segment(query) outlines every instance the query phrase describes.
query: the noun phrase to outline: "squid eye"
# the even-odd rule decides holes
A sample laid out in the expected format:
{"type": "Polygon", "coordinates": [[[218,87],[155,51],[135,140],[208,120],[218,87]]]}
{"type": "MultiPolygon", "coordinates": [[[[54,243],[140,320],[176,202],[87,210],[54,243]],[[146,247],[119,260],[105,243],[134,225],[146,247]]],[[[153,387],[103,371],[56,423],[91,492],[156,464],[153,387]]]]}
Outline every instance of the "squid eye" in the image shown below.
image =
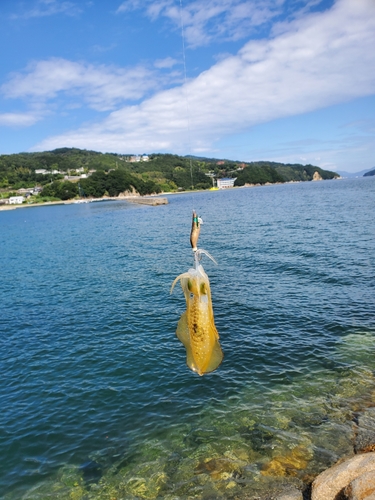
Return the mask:
{"type": "Polygon", "coordinates": [[[201,283],[200,288],[200,292],[203,294],[207,294],[206,286],[205,283],[201,283]]]}
{"type": "Polygon", "coordinates": [[[191,291],[193,286],[192,282],[189,278],[187,285],[188,285],[188,290],[191,291]]]}

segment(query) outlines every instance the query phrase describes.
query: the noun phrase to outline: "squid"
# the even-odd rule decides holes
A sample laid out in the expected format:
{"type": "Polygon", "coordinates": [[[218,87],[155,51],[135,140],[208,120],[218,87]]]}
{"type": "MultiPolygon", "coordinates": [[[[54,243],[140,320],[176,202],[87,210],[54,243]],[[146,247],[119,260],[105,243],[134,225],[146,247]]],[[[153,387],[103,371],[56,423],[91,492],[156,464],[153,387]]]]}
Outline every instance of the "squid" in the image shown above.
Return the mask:
{"type": "Polygon", "coordinates": [[[189,368],[201,376],[212,371],[216,370],[223,360],[223,353],[219,341],[219,335],[215,325],[211,297],[210,283],[208,277],[200,263],[202,254],[205,254],[215,262],[208,252],[202,249],[197,249],[194,253],[195,260],[194,267],[187,272],[180,275],[175,279],[171,287],[171,294],[178,280],[180,281],[186,302],[186,311],[182,314],[177,326],[176,335],[186,349],[186,361],[189,368]]]}

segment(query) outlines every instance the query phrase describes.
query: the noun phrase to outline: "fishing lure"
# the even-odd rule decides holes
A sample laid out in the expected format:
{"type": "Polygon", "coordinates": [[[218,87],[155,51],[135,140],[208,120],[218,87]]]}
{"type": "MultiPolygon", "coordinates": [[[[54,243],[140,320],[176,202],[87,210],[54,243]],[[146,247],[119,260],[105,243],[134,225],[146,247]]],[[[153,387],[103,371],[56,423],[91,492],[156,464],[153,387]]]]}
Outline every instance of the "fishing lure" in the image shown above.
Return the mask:
{"type": "MultiPolygon", "coordinates": [[[[187,360],[187,364],[190,369],[201,376],[217,369],[223,359],[223,353],[219,341],[219,335],[215,325],[212,305],[210,285],[208,277],[200,263],[202,255],[206,255],[215,262],[209,253],[202,249],[196,249],[194,252],[194,267],[177,277],[172,284],[171,290],[171,294],[176,283],[180,280],[186,303],[187,310],[182,314],[177,326],[176,335],[186,349],[187,360]]],[[[194,212],[193,217],[193,225],[199,225],[198,217],[194,223],[194,212]]],[[[196,247],[198,236],[194,242],[193,250],[196,247]]]]}

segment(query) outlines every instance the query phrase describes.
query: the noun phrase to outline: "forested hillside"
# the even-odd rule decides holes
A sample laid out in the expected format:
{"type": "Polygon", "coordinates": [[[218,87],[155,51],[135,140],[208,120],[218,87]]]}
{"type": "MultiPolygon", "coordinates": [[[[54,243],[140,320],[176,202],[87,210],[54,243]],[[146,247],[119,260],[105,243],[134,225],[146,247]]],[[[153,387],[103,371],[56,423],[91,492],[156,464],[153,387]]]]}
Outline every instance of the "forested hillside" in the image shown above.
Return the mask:
{"type": "Polygon", "coordinates": [[[316,171],[323,180],[331,179],[339,177],[337,173],[325,170],[313,165],[289,164],[285,164],[273,162],[259,161],[261,162],[251,162],[244,168],[242,172],[237,175],[237,180],[235,185],[241,186],[245,184],[260,184],[280,182],[301,181],[311,181],[316,171]]]}
{"type": "Polygon", "coordinates": [[[284,164],[264,161],[254,162],[245,162],[197,157],[183,157],[171,154],[156,154],[135,158],[130,154],[101,153],[73,148],[61,148],[52,151],[36,153],[24,153],[8,155],[0,155],[0,190],[2,194],[14,192],[22,188],[31,188],[37,185],[43,188],[41,196],[53,199],[68,199],[80,196],[99,197],[106,195],[113,197],[127,191],[137,191],[140,195],[181,190],[200,189],[210,189],[214,184],[216,179],[224,177],[233,177],[237,179],[234,185],[241,186],[248,184],[259,184],[294,181],[310,181],[316,171],[324,179],[331,179],[338,175],[333,172],[326,171],[312,165],[284,164]]]}

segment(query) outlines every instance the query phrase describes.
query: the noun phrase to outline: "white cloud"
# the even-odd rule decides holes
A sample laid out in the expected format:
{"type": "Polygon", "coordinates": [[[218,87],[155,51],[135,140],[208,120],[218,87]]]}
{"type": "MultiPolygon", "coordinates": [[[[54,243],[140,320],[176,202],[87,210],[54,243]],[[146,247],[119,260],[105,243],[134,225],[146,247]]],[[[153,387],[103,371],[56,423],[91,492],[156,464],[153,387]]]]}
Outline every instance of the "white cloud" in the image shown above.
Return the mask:
{"type": "Polygon", "coordinates": [[[375,93],[375,3],[371,0],[339,0],[330,11],[308,15],[302,19],[292,22],[284,33],[270,40],[251,41],[235,56],[228,57],[183,86],[161,92],[137,105],[124,107],[112,113],[102,122],[90,127],[84,127],[71,133],[48,139],[38,145],[36,149],[47,149],[64,145],[99,149],[109,151],[159,151],[163,150],[186,151],[188,146],[187,106],[190,124],[191,147],[192,151],[210,148],[221,137],[245,130],[254,125],[282,117],[300,114],[375,93]]]}
{"type": "Polygon", "coordinates": [[[34,124],[41,119],[41,116],[36,114],[30,113],[2,113],[0,116],[0,126],[15,127],[26,127],[30,126],[34,124]]]}
{"type": "Polygon", "coordinates": [[[75,16],[82,12],[80,8],[76,4],[69,1],[49,0],[38,0],[31,9],[23,11],[21,14],[14,14],[11,16],[13,19],[24,18],[44,17],[59,14],[65,14],[71,16],[75,16]]]}
{"type": "Polygon", "coordinates": [[[180,62],[170,57],[166,57],[168,58],[160,59],[159,59],[154,62],[154,66],[157,68],[162,69],[167,68],[171,68],[180,62]]]}
{"type": "Polygon", "coordinates": [[[143,8],[147,17],[154,20],[161,16],[170,20],[176,29],[180,29],[182,20],[184,28],[184,35],[188,44],[192,47],[206,45],[213,40],[219,39],[226,40],[236,40],[249,35],[252,30],[268,22],[281,13],[282,3],[286,0],[254,0],[250,2],[246,0],[196,0],[188,2],[182,2],[182,13],[180,4],[172,0],[148,0],[141,2],[137,0],[127,0],[117,9],[117,13],[124,13],[143,8]]]}
{"type": "Polygon", "coordinates": [[[117,11],[118,14],[142,9],[147,17],[154,21],[160,17],[166,18],[171,22],[175,29],[181,29],[181,19],[184,30],[184,36],[188,45],[194,48],[209,44],[213,41],[234,41],[249,37],[261,28],[266,27],[281,16],[286,16],[290,18],[300,17],[319,5],[324,0],[306,0],[302,2],[292,2],[292,7],[287,9],[288,0],[198,0],[177,2],[172,0],[128,0],[121,4],[117,11]]]}
{"type": "Polygon", "coordinates": [[[47,60],[34,62],[22,73],[13,74],[7,83],[2,85],[1,91],[6,98],[28,98],[37,101],[44,101],[55,98],[60,93],[84,101],[92,108],[101,111],[112,109],[121,102],[140,99],[150,90],[158,87],[161,81],[156,74],[142,66],[126,69],[103,65],[99,66],[83,63],[74,62],[59,58],[54,58],[47,60]]]}
{"type": "Polygon", "coordinates": [[[117,13],[121,13],[135,10],[141,7],[142,5],[141,1],[139,0],[127,0],[123,2],[122,3],[118,8],[116,12],[117,13]]]}

